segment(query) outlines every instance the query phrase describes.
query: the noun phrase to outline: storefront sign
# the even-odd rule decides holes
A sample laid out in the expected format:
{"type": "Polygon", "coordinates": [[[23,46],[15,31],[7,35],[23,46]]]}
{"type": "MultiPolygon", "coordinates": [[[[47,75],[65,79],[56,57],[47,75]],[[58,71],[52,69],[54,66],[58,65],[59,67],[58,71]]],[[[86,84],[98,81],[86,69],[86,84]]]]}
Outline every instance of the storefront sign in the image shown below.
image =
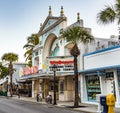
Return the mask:
{"type": "Polygon", "coordinates": [[[23,75],[27,75],[34,74],[38,73],[38,66],[31,66],[33,67],[28,67],[23,69],[23,75]]]}

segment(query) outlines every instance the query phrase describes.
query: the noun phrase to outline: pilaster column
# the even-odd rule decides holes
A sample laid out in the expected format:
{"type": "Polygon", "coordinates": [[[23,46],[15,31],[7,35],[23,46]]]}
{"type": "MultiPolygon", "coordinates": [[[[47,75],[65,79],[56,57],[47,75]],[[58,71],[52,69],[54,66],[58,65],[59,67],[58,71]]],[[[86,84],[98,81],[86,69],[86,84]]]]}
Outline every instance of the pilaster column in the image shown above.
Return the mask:
{"type": "Polygon", "coordinates": [[[119,90],[118,81],[117,70],[115,70],[113,71],[114,75],[114,79],[115,85],[116,99],[116,106],[119,105],[120,105],[120,95],[119,90]]]}
{"type": "Polygon", "coordinates": [[[34,84],[35,86],[35,80],[32,80],[32,97],[35,97],[34,86],[35,88],[34,84]]]}
{"type": "Polygon", "coordinates": [[[42,87],[43,83],[43,80],[41,78],[39,81],[39,91],[42,98],[43,96],[43,87],[42,89],[43,85],[42,87]]]}

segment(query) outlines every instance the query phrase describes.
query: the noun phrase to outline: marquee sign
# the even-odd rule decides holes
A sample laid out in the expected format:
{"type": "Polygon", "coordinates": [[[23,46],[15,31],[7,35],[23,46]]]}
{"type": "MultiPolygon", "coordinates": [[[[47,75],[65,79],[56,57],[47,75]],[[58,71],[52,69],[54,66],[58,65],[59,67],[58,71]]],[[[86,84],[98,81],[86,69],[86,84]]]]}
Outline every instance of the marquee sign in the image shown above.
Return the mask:
{"type": "Polygon", "coordinates": [[[57,60],[59,61],[50,61],[50,64],[53,65],[54,64],[58,65],[65,64],[73,64],[75,62],[73,60],[67,61],[57,60]]]}
{"type": "Polygon", "coordinates": [[[55,64],[57,67],[57,71],[62,72],[67,72],[75,70],[74,69],[74,62],[73,57],[66,57],[62,58],[58,57],[59,58],[50,58],[48,59],[48,63],[49,69],[48,69],[51,73],[52,69],[52,66],[55,64]]]}

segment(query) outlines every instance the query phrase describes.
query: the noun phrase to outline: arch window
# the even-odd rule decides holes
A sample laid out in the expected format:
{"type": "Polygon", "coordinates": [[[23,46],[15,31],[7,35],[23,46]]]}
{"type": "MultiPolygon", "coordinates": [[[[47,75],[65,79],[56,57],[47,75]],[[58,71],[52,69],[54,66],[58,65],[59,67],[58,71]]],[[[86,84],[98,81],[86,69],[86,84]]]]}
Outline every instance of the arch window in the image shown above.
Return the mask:
{"type": "Polygon", "coordinates": [[[55,40],[52,46],[50,56],[59,56],[59,48],[57,40],[55,40]]]}
{"type": "Polygon", "coordinates": [[[56,46],[53,51],[52,56],[58,56],[59,54],[59,48],[56,44],[56,46]]]}

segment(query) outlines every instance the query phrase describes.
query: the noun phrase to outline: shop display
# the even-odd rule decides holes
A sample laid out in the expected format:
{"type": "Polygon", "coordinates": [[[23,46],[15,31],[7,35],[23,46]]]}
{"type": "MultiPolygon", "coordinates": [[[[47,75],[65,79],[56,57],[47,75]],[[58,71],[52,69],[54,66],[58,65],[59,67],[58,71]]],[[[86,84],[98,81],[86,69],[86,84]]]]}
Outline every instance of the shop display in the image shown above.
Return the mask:
{"type": "Polygon", "coordinates": [[[87,90],[88,98],[89,101],[96,100],[96,94],[100,94],[101,92],[100,88],[100,84],[99,77],[96,75],[89,75],[91,76],[86,76],[86,86],[87,90]]]}

